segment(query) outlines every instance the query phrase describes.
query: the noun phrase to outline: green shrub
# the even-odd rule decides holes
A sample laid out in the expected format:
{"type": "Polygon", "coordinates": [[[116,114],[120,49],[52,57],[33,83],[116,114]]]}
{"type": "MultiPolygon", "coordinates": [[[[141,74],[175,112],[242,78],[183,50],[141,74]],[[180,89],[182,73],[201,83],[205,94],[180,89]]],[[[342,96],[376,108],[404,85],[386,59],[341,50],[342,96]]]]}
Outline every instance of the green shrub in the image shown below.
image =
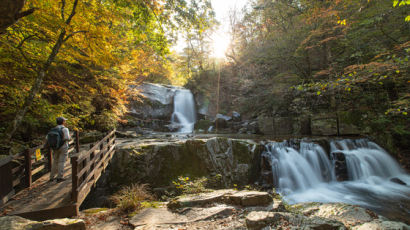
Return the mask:
{"type": "Polygon", "coordinates": [[[173,181],[173,183],[178,191],[179,191],[183,194],[194,194],[206,192],[209,192],[210,190],[205,188],[205,187],[207,183],[208,179],[205,177],[198,178],[194,180],[190,180],[190,178],[189,177],[185,177],[179,176],[177,181],[173,181]]]}
{"type": "Polygon", "coordinates": [[[147,201],[151,201],[153,200],[153,196],[148,192],[146,184],[132,184],[134,185],[124,187],[112,196],[111,195],[111,199],[116,205],[116,206],[121,212],[126,213],[130,213],[135,212],[145,207],[147,205],[145,205],[147,201]]]}

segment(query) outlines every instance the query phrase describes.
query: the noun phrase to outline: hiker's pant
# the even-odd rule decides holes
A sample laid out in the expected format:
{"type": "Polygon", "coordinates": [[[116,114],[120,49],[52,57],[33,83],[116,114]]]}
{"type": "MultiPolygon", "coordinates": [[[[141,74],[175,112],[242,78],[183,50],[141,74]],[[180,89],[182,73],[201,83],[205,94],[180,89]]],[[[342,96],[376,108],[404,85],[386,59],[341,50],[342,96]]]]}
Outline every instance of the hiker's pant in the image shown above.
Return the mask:
{"type": "Polygon", "coordinates": [[[63,178],[64,173],[65,163],[67,158],[68,152],[68,145],[65,143],[60,149],[56,150],[51,150],[53,151],[52,153],[53,157],[51,170],[50,175],[50,179],[54,179],[58,169],[58,173],[57,178],[63,178]]]}

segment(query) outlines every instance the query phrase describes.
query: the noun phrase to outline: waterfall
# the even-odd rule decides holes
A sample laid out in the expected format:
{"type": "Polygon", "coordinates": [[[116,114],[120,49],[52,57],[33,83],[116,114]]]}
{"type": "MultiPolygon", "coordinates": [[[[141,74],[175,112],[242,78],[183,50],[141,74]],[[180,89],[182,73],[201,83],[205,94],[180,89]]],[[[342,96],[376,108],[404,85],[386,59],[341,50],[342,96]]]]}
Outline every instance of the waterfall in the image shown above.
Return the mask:
{"type": "Polygon", "coordinates": [[[178,89],[175,94],[174,99],[174,111],[171,118],[171,123],[179,127],[178,132],[183,133],[190,133],[193,131],[194,125],[196,121],[196,117],[194,99],[192,94],[190,90],[184,89],[178,89]]]}
{"type": "Polygon", "coordinates": [[[359,205],[378,211],[393,212],[401,209],[401,213],[410,213],[410,207],[402,204],[410,204],[410,177],[388,153],[375,143],[364,139],[358,140],[336,140],[330,142],[330,151],[329,156],[336,154],[344,154],[348,177],[348,181],[336,181],[335,165],[336,160],[330,159],[324,150],[320,145],[311,142],[301,141],[299,146],[288,142],[271,142],[267,144],[263,155],[269,159],[272,169],[274,184],[278,192],[282,194],[288,203],[313,202],[340,202],[359,205]],[[391,181],[399,179],[408,185],[402,185],[391,181]]]}
{"type": "Polygon", "coordinates": [[[325,152],[322,147],[314,143],[302,142],[301,141],[299,149],[292,147],[287,141],[280,143],[273,142],[266,145],[266,150],[264,154],[269,156],[271,161],[272,169],[276,186],[283,194],[289,194],[295,191],[304,190],[314,187],[325,182],[334,181],[335,177],[333,167],[325,152]]]}

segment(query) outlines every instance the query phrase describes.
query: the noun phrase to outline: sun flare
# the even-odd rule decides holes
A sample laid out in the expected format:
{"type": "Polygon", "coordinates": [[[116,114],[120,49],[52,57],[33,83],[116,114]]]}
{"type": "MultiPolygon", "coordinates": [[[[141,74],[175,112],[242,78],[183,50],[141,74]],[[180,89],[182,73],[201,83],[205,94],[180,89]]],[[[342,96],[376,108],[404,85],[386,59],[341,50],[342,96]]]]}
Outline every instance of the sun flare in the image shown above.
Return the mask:
{"type": "Polygon", "coordinates": [[[226,56],[225,54],[230,44],[230,39],[229,35],[225,32],[217,31],[212,37],[212,50],[213,48],[212,56],[216,58],[225,58],[226,56]]]}

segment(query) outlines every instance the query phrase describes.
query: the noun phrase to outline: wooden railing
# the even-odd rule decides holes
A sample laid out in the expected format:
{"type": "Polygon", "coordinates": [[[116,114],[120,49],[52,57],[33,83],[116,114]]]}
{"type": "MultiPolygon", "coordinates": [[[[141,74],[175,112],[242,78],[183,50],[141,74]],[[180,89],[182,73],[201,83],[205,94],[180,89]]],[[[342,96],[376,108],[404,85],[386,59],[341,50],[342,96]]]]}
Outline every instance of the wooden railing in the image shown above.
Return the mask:
{"type": "MultiPolygon", "coordinates": [[[[51,148],[45,148],[41,145],[33,148],[28,148],[23,152],[12,156],[8,156],[0,160],[0,205],[6,203],[9,198],[14,195],[16,191],[26,188],[30,188],[35,180],[39,179],[42,173],[50,172],[53,162],[51,148]]],[[[69,144],[70,147],[67,153],[79,152],[79,133],[75,132],[71,137],[69,144]]]]}
{"type": "Polygon", "coordinates": [[[78,205],[82,203],[90,191],[92,187],[97,181],[113,156],[115,152],[115,141],[116,137],[115,134],[116,130],[113,130],[102,139],[102,140],[95,144],[91,145],[91,149],[86,152],[76,154],[71,156],[72,172],[72,192],[71,197],[73,202],[78,205]]]}

